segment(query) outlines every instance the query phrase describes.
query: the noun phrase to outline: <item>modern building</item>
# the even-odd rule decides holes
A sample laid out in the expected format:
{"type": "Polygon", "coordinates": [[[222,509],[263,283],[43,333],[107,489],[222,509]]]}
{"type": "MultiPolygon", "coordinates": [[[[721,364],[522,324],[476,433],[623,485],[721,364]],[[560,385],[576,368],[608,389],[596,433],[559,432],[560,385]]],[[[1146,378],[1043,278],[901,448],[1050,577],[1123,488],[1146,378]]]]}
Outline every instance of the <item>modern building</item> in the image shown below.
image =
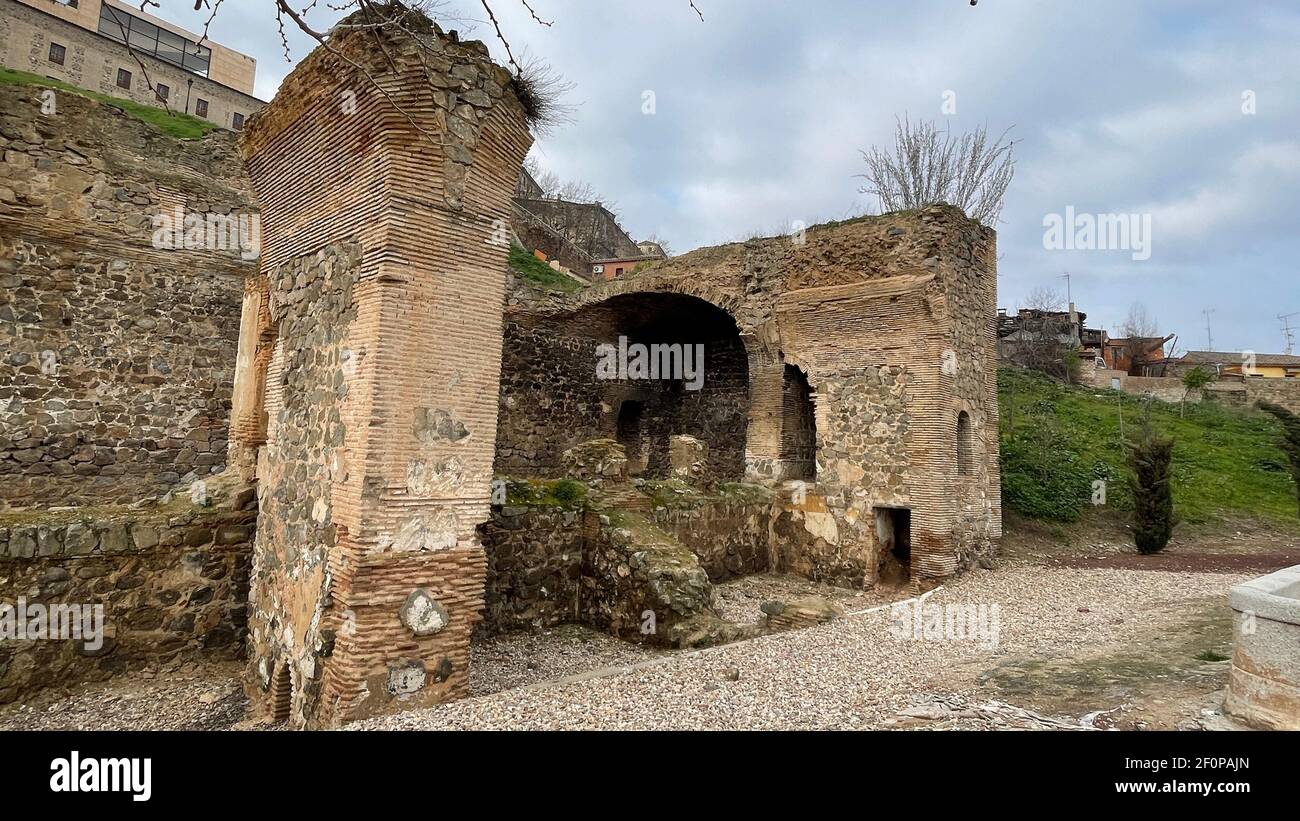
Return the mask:
{"type": "Polygon", "coordinates": [[[96,92],[193,115],[232,130],[240,130],[248,116],[266,104],[252,95],[256,72],[256,59],[210,41],[173,24],[115,0],[0,0],[0,64],[11,69],[45,76],[96,92]]]}

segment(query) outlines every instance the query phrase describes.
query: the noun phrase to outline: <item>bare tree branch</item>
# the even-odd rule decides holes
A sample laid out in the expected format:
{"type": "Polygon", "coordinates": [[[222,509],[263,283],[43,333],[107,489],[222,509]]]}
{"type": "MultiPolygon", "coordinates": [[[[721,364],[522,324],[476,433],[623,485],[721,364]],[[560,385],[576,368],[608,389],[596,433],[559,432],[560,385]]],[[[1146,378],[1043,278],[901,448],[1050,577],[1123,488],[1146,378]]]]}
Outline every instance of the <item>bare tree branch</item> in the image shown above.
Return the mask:
{"type": "Polygon", "coordinates": [[[859,175],[868,181],[860,192],[876,194],[883,212],[918,208],[944,202],[957,207],[970,217],[992,228],[998,221],[1007,189],[1014,175],[1013,140],[1006,140],[1009,128],[991,143],[984,126],[958,138],[945,129],[942,133],[934,123],[923,121],[915,124],[904,118],[897,121],[895,143],[891,152],[877,147],[861,152],[868,167],[867,173],[859,175]]]}

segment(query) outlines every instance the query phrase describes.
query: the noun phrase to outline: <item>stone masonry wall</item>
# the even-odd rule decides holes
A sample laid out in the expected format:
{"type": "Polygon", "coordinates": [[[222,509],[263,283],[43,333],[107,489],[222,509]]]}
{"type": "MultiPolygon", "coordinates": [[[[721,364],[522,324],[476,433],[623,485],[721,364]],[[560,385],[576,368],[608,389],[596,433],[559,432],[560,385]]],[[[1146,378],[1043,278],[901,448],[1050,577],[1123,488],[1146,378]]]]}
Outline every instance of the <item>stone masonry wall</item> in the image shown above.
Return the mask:
{"type": "Polygon", "coordinates": [[[72,605],[102,605],[104,639],[98,648],[74,639],[25,640],[8,636],[0,644],[0,703],[21,699],[47,687],[65,687],[84,680],[101,680],[124,671],[181,660],[241,658],[246,628],[249,561],[257,511],[252,489],[226,496],[211,507],[193,506],[188,496],[158,508],[109,508],[0,514],[0,603],[15,608],[22,599],[30,613],[33,605],[49,608],[72,605]]]}
{"type": "Polygon", "coordinates": [[[1,86],[0,103],[0,343],[0,504],[13,507],[131,500],[158,496],[177,484],[223,470],[242,279],[255,267],[240,248],[169,250],[152,247],[157,214],[245,214],[256,210],[228,134],[216,134],[192,143],[174,140],[108,106],[59,91],[54,113],[42,114],[36,88],[1,86]]]}
{"type": "Polygon", "coordinates": [[[643,267],[619,280],[592,284],[562,302],[522,306],[523,313],[547,317],[577,316],[626,296],[647,303],[651,295],[678,294],[704,301],[733,318],[748,359],[748,390],[744,447],[747,480],[774,484],[808,472],[807,456],[789,447],[788,425],[799,425],[802,414],[786,413],[786,375],[792,367],[806,375],[815,417],[815,475],[773,526],[794,556],[777,549],[777,561],[822,579],[860,586],[874,583],[883,558],[876,522],[884,517],[909,517],[911,579],[923,583],[962,571],[1002,535],[997,463],[995,235],[950,207],[934,207],[813,227],[800,237],[772,237],[699,250],[643,267]]]}
{"type": "Polygon", "coordinates": [[[1268,402],[1282,406],[1293,413],[1300,414],[1300,378],[1268,378],[1255,376],[1245,378],[1247,404],[1253,406],[1259,402],[1268,402]]]}

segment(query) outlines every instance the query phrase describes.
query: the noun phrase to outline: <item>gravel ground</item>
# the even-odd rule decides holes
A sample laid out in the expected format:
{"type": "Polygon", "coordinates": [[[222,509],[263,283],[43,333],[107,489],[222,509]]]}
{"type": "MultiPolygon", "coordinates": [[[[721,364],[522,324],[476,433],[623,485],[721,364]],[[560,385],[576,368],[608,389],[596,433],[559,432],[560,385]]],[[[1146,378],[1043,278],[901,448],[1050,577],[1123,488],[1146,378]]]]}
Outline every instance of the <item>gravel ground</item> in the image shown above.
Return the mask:
{"type": "Polygon", "coordinates": [[[358,722],[351,729],[847,729],[894,726],[900,711],[916,705],[918,693],[974,691],[979,671],[1009,655],[1052,657],[1082,656],[1105,647],[1137,643],[1146,632],[1171,624],[1170,605],[1189,598],[1221,595],[1247,576],[1206,573],[1160,573],[1120,570],[1046,570],[1038,567],[968,573],[930,596],[928,604],[969,603],[1001,606],[998,645],[893,638],[889,609],[850,617],[820,626],[693,653],[680,654],[609,676],[496,693],[443,706],[358,722]]]}
{"type": "Polygon", "coordinates": [[[510,689],[551,682],[597,669],[636,664],[666,655],[671,652],[629,643],[578,625],[564,625],[536,633],[511,633],[474,642],[471,646],[470,692],[475,696],[487,695],[510,689]]]}
{"type": "MultiPolygon", "coordinates": [[[[980,674],[1008,658],[1082,658],[1114,648],[1137,648],[1152,631],[1181,625],[1177,603],[1204,597],[1225,597],[1228,588],[1251,574],[1148,572],[1120,569],[1050,569],[1012,566],[992,571],[975,570],[929,595],[926,604],[968,603],[1000,606],[999,641],[995,647],[971,641],[934,641],[894,638],[890,608],[851,616],[827,624],[701,651],[675,653],[628,644],[580,627],[563,627],[536,634],[511,634],[480,642],[473,648],[472,697],[457,703],[354,723],[349,729],[838,729],[895,727],[1025,729],[1084,724],[1082,714],[1043,716],[987,698],[980,690],[980,674]]],[[[243,720],[246,704],[239,682],[239,665],[227,664],[131,675],[0,709],[0,729],[226,729],[243,720]]],[[[756,576],[719,586],[719,604],[732,620],[753,621],[757,605],[768,599],[823,593],[850,611],[886,604],[901,593],[852,593],[776,576],[756,576]]]]}
{"type": "Polygon", "coordinates": [[[819,595],[845,608],[848,612],[907,598],[909,593],[893,589],[855,591],[814,582],[794,576],[762,574],[740,578],[715,585],[719,615],[723,618],[738,624],[756,623],[763,617],[759,608],[763,602],[771,600],[789,600],[811,595],[819,595]]]}
{"type": "Polygon", "coordinates": [[[6,705],[0,708],[0,730],[205,730],[226,729],[243,719],[248,705],[239,678],[241,667],[237,664],[191,665],[172,672],[137,672],[102,683],[81,686],[65,697],[51,693],[27,703],[6,705]]]}

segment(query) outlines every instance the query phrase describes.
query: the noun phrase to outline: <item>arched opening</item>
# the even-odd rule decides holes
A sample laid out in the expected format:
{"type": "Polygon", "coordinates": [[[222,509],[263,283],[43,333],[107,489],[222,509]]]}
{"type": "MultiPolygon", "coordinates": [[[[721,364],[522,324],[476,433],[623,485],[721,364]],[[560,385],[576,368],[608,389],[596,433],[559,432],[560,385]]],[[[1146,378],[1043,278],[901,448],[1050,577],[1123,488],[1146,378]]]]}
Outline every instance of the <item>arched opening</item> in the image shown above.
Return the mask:
{"type": "Polygon", "coordinates": [[[507,321],[502,370],[496,470],[507,475],[558,476],[564,450],[586,441],[612,437],[624,445],[632,471],[646,478],[667,478],[671,473],[669,442],[674,435],[692,436],[707,445],[706,480],[743,481],[750,396],[748,356],[737,325],[729,313],[698,297],[674,293],[642,292],[618,295],[562,315],[519,315],[507,321]]]}
{"type": "Polygon", "coordinates": [[[784,367],[782,402],[782,419],[780,449],[784,478],[810,481],[816,479],[816,427],[813,394],[806,374],[798,367],[786,363],[784,367]]]}
{"type": "Polygon", "coordinates": [[[958,414],[957,421],[956,451],[958,475],[963,476],[974,475],[974,450],[973,435],[970,417],[967,412],[962,411],[958,414]]]}

